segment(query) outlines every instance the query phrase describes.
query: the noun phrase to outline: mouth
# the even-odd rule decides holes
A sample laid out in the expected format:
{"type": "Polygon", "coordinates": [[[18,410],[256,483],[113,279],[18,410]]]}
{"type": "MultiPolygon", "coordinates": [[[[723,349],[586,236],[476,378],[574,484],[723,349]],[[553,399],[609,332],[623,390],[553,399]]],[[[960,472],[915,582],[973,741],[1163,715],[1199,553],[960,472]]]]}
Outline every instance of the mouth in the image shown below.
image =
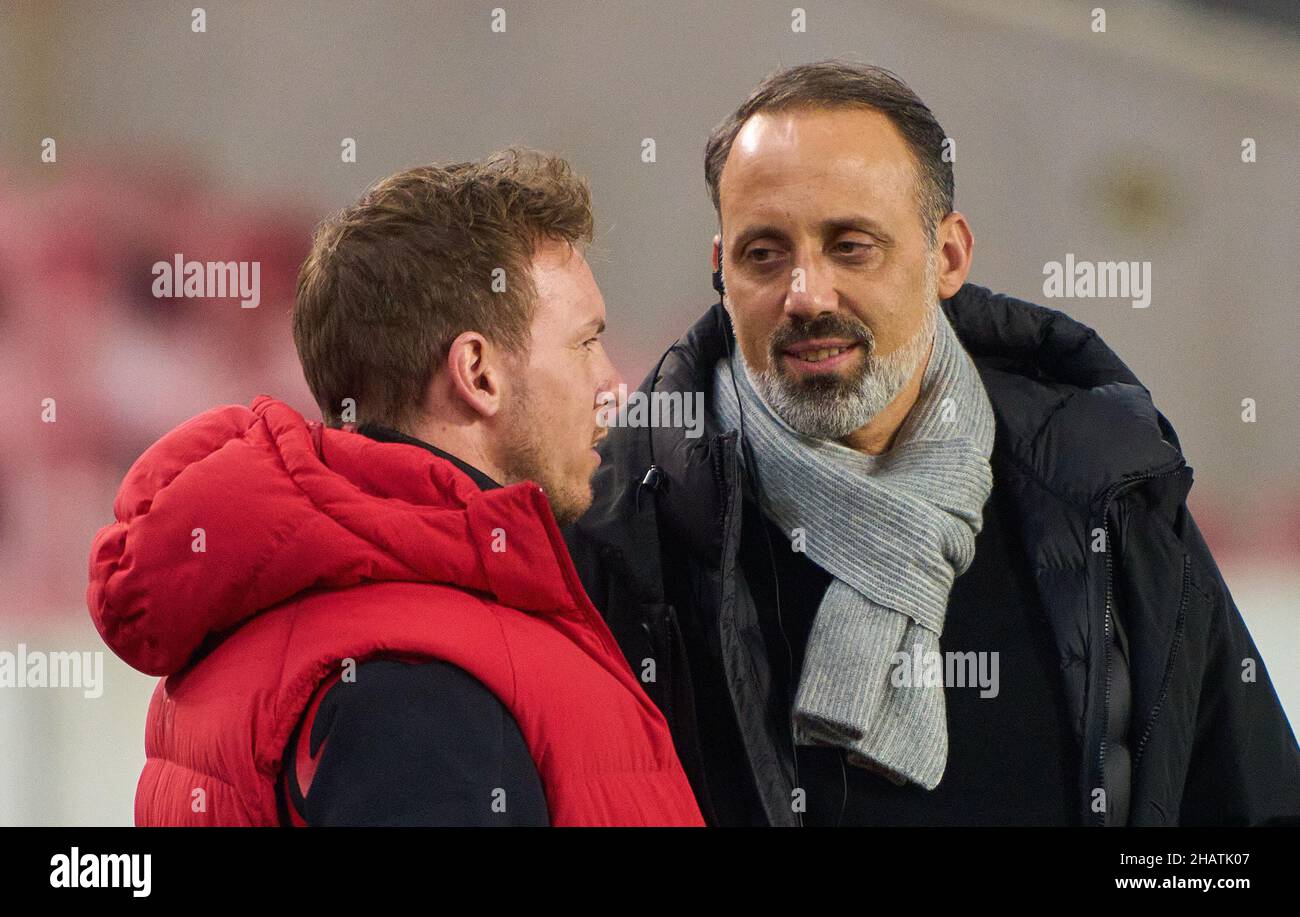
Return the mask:
{"type": "Polygon", "coordinates": [[[861,342],[848,339],[813,339],[799,342],[782,350],[783,361],[787,367],[805,373],[820,373],[834,370],[842,366],[855,357],[862,346],[861,342]]]}

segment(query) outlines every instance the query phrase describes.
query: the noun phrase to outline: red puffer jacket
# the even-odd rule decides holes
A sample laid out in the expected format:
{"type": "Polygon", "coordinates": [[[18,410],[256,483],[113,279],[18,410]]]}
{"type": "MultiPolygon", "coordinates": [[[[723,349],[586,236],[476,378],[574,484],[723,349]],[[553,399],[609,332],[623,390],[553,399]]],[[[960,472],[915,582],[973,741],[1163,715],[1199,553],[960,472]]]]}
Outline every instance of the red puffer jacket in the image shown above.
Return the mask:
{"type": "Polygon", "coordinates": [[[99,531],[91,550],[88,604],[95,626],[112,650],[138,670],[161,676],[147,715],[145,762],[134,807],[138,825],[272,825],[278,822],[275,787],[288,739],[318,686],[341,669],[377,656],[450,662],[477,678],[512,711],[542,778],[553,825],[701,825],[702,820],[663,717],[644,692],[581,586],[544,494],[532,482],[481,492],[458,469],[428,452],[311,424],[290,407],[262,395],[250,407],[223,407],[198,416],[167,435],[140,457],[126,476],[114,506],[116,522],[99,531]]]}

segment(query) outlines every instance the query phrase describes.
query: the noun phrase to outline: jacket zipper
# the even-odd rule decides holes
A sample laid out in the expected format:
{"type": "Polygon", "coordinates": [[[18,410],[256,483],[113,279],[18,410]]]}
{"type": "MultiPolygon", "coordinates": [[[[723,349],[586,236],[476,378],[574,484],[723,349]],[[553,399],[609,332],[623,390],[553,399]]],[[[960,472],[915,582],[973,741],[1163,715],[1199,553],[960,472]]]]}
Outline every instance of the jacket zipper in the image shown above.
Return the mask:
{"type": "MultiPolygon", "coordinates": [[[[1137,475],[1123,479],[1110,486],[1104,499],[1102,507],[1102,519],[1106,542],[1106,584],[1103,638],[1103,654],[1105,669],[1105,689],[1097,759],[1097,779],[1104,793],[1106,788],[1104,765],[1111,696],[1110,638],[1112,613],[1113,579],[1113,565],[1112,558],[1114,543],[1109,525],[1109,506],[1121,490],[1141,482],[1180,473],[1185,466],[1185,460],[1179,459],[1177,467],[1164,471],[1137,475]]],[[[1150,730],[1167,686],[1169,670],[1166,671],[1166,681],[1156,707],[1148,721],[1146,732],[1150,730]]],[[[1099,826],[1105,826],[1109,800],[1107,798],[1106,807],[1096,814],[1095,823],[1099,826]]],[[[1184,587],[1183,600],[1185,604],[1186,592],[1184,587]]],[[[1180,608],[1179,622],[1183,617],[1180,608]]],[[[1133,763],[1135,768],[1137,762],[1136,755],[1133,763]]],[[[1188,575],[1184,565],[1184,576],[1188,575]]]]}
{"type": "Polygon", "coordinates": [[[1166,698],[1173,672],[1173,668],[1181,642],[1184,629],[1185,617],[1190,585],[1190,557],[1184,554],[1182,596],[1176,621],[1174,638],[1160,693],[1151,713],[1143,733],[1135,750],[1133,765],[1135,769],[1140,760],[1144,749],[1166,698]]]}

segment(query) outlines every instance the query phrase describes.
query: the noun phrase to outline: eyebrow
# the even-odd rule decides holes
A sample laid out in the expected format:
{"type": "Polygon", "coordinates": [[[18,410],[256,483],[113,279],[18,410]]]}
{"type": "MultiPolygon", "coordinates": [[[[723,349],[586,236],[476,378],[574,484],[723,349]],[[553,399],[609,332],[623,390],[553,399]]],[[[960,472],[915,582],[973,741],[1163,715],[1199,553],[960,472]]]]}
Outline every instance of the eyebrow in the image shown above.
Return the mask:
{"type": "MultiPolygon", "coordinates": [[[[824,233],[829,232],[837,233],[848,230],[865,232],[876,237],[884,244],[893,243],[893,238],[878,221],[866,216],[840,216],[825,219],[818,224],[824,233]]],[[[733,247],[733,251],[737,252],[743,251],[744,247],[756,239],[768,237],[789,241],[788,233],[772,224],[760,224],[745,229],[738,237],[733,247]]]]}
{"type": "Polygon", "coordinates": [[[580,327],[578,334],[583,335],[593,332],[598,335],[602,333],[606,330],[606,323],[604,319],[597,318],[593,318],[580,327]]]}

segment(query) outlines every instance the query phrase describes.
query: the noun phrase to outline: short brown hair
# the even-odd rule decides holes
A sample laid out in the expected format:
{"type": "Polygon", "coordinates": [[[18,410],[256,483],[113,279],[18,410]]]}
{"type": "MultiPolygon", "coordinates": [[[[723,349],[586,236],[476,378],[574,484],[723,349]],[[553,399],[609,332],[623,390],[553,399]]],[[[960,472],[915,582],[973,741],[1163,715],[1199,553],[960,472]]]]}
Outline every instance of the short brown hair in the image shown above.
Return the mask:
{"type": "Polygon", "coordinates": [[[292,331],[305,377],[328,425],[338,426],[345,398],[355,399],[356,418],[401,429],[417,418],[429,383],[457,336],[472,329],[510,352],[526,352],[536,304],[530,264],[537,244],[550,239],[578,246],[591,242],[593,225],[589,188],[561,157],[513,147],[476,162],[420,166],[395,174],[373,185],[358,202],[324,220],[315,232],[311,251],[299,273],[292,331]],[[494,291],[494,280],[505,278],[504,290],[494,291]]]}
{"type": "Polygon", "coordinates": [[[929,108],[898,76],[880,67],[836,60],[830,60],[784,68],[767,76],[736,111],[714,129],[707,142],[705,156],[705,179],[716,212],[721,220],[719,182],[736,135],[750,117],[759,112],[809,108],[869,107],[886,115],[903,136],[913,156],[917,180],[918,205],[927,238],[933,246],[939,222],[953,209],[954,183],[952,164],[942,156],[946,135],[929,108]]]}

